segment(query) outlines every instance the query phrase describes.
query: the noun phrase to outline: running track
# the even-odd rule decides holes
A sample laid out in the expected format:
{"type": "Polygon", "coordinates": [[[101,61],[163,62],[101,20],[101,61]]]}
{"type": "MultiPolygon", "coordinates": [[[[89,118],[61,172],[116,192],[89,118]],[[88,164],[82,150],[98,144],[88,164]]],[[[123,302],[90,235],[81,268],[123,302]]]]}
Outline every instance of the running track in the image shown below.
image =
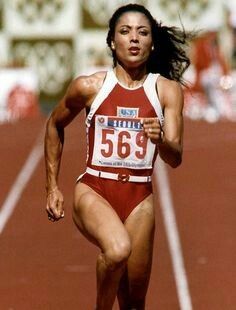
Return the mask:
{"type": "MultiPolygon", "coordinates": [[[[81,115],[66,131],[66,140],[61,171],[60,184],[65,197],[66,215],[64,220],[57,223],[48,222],[45,211],[44,163],[41,157],[42,129],[45,123],[45,117],[23,120],[13,124],[0,125],[1,141],[0,161],[1,165],[0,216],[1,231],[0,236],[0,310],[93,310],[95,295],[95,258],[98,252],[96,248],[85,240],[76,229],[71,218],[72,193],[75,179],[84,170],[85,142],[83,119],[81,115]],[[31,153],[32,162],[40,161],[31,172],[25,165],[31,153]],[[9,219],[3,223],[3,209],[8,211],[9,219]],[[17,179],[24,168],[26,174],[17,179]],[[12,215],[8,210],[12,207],[12,215]],[[9,198],[10,193],[15,194],[9,198]]],[[[172,170],[166,167],[163,171],[168,173],[168,183],[160,184],[156,179],[157,226],[152,274],[147,301],[147,310],[236,310],[236,213],[235,209],[236,193],[236,144],[235,123],[222,121],[215,124],[208,124],[204,122],[193,122],[185,120],[185,148],[183,164],[178,169],[172,170]],[[174,210],[175,217],[170,226],[170,233],[175,234],[174,225],[177,224],[177,242],[170,246],[165,221],[167,206],[162,205],[161,196],[168,199],[174,210]],[[176,255],[181,257],[173,257],[173,246],[179,251],[176,255]],[[180,240],[181,249],[177,246],[180,240]],[[177,263],[177,270],[173,268],[177,263]],[[158,185],[161,189],[159,194],[158,185]],[[187,282],[178,281],[182,279],[187,282]]],[[[170,239],[175,241],[175,235],[170,239]]]]}

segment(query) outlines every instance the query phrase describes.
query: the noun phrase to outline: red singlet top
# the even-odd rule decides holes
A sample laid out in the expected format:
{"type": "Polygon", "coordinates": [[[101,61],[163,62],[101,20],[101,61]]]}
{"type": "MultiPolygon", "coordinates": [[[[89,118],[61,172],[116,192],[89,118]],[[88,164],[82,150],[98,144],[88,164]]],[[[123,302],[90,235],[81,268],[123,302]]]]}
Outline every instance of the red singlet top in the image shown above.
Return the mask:
{"type": "Polygon", "coordinates": [[[145,136],[140,119],[142,118],[157,117],[163,127],[164,119],[162,109],[157,95],[156,86],[156,81],[159,75],[150,73],[142,85],[136,88],[128,88],[120,84],[113,70],[107,72],[103,85],[92,104],[86,120],[88,149],[87,152],[87,166],[95,170],[141,176],[148,176],[152,174],[154,162],[157,156],[157,147],[145,136]]]}

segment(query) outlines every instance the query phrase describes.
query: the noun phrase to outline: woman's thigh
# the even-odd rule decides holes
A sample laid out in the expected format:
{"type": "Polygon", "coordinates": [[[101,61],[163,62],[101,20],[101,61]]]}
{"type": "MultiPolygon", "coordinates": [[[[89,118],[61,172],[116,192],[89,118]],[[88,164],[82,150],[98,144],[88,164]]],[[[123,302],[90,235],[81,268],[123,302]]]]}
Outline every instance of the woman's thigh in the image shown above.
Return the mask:
{"type": "Polygon", "coordinates": [[[119,218],[108,202],[101,196],[88,186],[82,183],[77,183],[75,190],[74,199],[73,218],[75,223],[81,232],[84,236],[95,244],[99,246],[104,252],[108,249],[112,247],[113,248],[123,242],[125,243],[129,243],[130,239],[128,234],[124,225],[119,218]]]}
{"type": "Polygon", "coordinates": [[[128,274],[131,281],[137,281],[137,286],[140,282],[145,288],[145,283],[148,284],[151,269],[153,249],[153,245],[155,228],[155,212],[153,202],[153,195],[150,195],[135,208],[129,216],[125,223],[125,227],[130,237],[132,246],[132,252],[129,258],[128,263],[128,274]]]}

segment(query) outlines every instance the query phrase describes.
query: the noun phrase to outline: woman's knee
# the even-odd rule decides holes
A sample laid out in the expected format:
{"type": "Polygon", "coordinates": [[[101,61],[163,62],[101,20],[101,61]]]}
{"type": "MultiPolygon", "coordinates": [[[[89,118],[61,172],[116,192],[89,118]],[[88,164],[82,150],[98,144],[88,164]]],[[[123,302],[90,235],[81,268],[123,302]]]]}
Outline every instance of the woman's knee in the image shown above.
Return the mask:
{"type": "Polygon", "coordinates": [[[124,240],[117,242],[113,245],[108,248],[103,254],[104,260],[106,265],[110,270],[114,270],[122,266],[123,265],[125,265],[131,253],[131,245],[130,240],[126,239],[128,240],[124,240]]]}

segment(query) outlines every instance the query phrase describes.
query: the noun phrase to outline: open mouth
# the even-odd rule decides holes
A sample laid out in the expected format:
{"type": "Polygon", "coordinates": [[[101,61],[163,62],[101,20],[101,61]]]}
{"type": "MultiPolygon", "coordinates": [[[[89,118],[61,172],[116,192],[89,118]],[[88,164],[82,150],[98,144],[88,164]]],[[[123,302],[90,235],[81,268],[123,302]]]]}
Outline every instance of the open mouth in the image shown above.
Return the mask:
{"type": "Polygon", "coordinates": [[[135,55],[139,53],[140,49],[141,48],[135,47],[130,47],[129,50],[131,54],[135,55]]]}

